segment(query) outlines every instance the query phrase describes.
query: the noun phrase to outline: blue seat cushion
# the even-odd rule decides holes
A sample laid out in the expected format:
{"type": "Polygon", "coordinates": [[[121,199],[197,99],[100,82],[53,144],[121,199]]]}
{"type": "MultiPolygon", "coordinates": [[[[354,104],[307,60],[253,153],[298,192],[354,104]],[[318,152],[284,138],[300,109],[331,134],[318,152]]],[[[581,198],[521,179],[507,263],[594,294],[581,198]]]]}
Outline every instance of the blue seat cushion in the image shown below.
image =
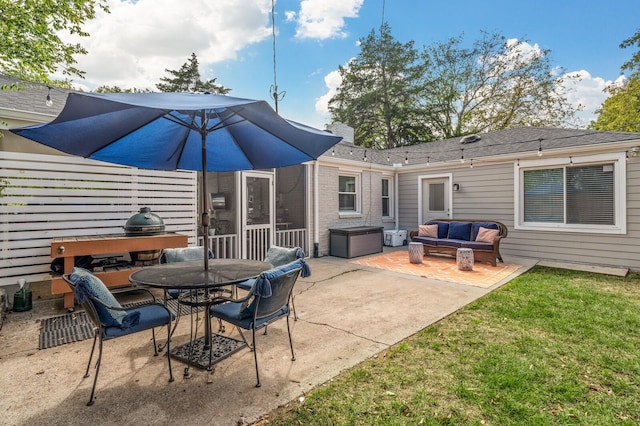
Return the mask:
{"type": "Polygon", "coordinates": [[[237,287],[243,290],[247,290],[247,291],[251,289],[256,281],[255,277],[251,279],[249,279],[236,284],[237,287]]]}
{"type": "Polygon", "coordinates": [[[426,224],[437,224],[438,226],[438,239],[447,238],[449,231],[449,222],[430,221],[426,224]]]}
{"type": "Polygon", "coordinates": [[[287,264],[292,262],[298,259],[298,247],[290,248],[275,246],[271,246],[268,250],[267,254],[264,260],[265,262],[269,263],[275,267],[287,264]]]}
{"type": "Polygon", "coordinates": [[[472,223],[470,222],[451,222],[449,225],[449,232],[447,237],[448,239],[470,241],[471,237],[471,233],[472,223]]]}
{"type": "Polygon", "coordinates": [[[494,229],[498,230],[499,228],[497,224],[492,222],[474,222],[473,225],[473,232],[472,236],[471,241],[475,241],[477,237],[480,227],[482,227],[490,229],[494,229]]]}
{"type": "Polygon", "coordinates": [[[493,244],[489,243],[472,241],[467,241],[469,242],[463,242],[461,246],[463,248],[470,248],[474,250],[479,250],[492,251],[493,249],[493,244]]]}
{"type": "Polygon", "coordinates": [[[460,248],[465,241],[461,240],[447,239],[443,239],[438,241],[438,246],[443,247],[447,247],[460,248]]]}
{"type": "MultiPolygon", "coordinates": [[[[212,306],[210,310],[211,315],[219,318],[236,326],[246,329],[251,329],[254,327],[253,320],[253,314],[247,317],[246,312],[243,312],[245,308],[242,303],[226,303],[224,304],[212,306]]],[[[255,328],[259,328],[260,326],[277,318],[285,316],[289,313],[289,308],[287,304],[278,311],[267,317],[256,319],[255,328]]]]}
{"type": "Polygon", "coordinates": [[[103,330],[104,339],[109,339],[119,337],[128,334],[169,324],[171,321],[175,319],[175,315],[171,313],[161,305],[155,303],[153,304],[145,305],[129,309],[128,311],[130,315],[134,315],[138,317],[138,320],[136,324],[126,328],[114,326],[106,327],[103,330]]]}
{"type": "MultiPolygon", "coordinates": [[[[117,300],[102,281],[88,270],[78,267],[74,267],[69,277],[70,281],[74,284],[75,288],[74,294],[77,304],[84,304],[90,296],[109,306],[117,308],[123,308],[117,300]]],[[[124,311],[110,309],[98,303],[94,303],[101,325],[106,327],[113,326],[122,327],[124,320],[128,313],[124,311]]],[[[136,321],[126,321],[129,324],[136,321]]],[[[133,319],[133,316],[129,318],[133,319]]]]}
{"type": "Polygon", "coordinates": [[[415,236],[417,237],[413,237],[412,242],[418,242],[429,245],[433,246],[437,246],[438,244],[439,239],[437,238],[431,237],[427,237],[415,236]]]}

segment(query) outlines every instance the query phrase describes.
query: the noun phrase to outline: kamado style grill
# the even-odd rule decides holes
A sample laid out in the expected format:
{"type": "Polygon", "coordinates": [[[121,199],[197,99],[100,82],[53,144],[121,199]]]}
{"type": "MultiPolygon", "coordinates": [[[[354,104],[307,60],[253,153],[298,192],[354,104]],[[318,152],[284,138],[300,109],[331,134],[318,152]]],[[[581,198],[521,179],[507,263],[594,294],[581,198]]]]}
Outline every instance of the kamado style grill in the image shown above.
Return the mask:
{"type": "MultiPolygon", "coordinates": [[[[127,221],[124,228],[126,236],[142,236],[161,235],[165,233],[165,225],[162,219],[156,214],[151,212],[150,207],[141,207],[139,212],[130,217],[127,221]]],[[[129,252],[132,262],[139,265],[145,265],[157,263],[161,254],[161,250],[148,250],[150,251],[129,252]]]]}

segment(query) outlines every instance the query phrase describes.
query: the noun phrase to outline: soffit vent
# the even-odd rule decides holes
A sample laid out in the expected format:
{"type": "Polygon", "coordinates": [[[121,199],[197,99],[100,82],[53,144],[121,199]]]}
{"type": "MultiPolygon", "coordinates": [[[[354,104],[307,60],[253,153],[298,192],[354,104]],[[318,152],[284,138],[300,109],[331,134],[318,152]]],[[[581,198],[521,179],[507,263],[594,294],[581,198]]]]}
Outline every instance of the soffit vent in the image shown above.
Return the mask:
{"type": "Polygon", "coordinates": [[[461,138],[460,141],[461,144],[467,144],[475,142],[481,139],[481,137],[480,136],[476,134],[471,134],[473,135],[468,135],[461,138]]]}

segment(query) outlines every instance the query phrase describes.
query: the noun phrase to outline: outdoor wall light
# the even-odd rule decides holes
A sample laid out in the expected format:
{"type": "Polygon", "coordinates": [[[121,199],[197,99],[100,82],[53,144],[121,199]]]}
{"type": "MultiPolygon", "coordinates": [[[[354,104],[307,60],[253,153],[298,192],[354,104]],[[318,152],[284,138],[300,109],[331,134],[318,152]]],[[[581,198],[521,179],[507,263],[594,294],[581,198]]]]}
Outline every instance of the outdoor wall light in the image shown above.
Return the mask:
{"type": "Polygon", "coordinates": [[[47,107],[51,107],[53,105],[53,101],[52,101],[50,93],[52,88],[51,86],[47,86],[48,90],[45,103],[47,107]]]}
{"type": "Polygon", "coordinates": [[[457,192],[458,191],[460,190],[460,185],[458,183],[454,183],[452,186],[453,191],[457,192]]]}
{"type": "Polygon", "coordinates": [[[638,156],[638,153],[640,153],[640,147],[633,147],[627,152],[627,156],[628,158],[632,158],[638,156]]]}

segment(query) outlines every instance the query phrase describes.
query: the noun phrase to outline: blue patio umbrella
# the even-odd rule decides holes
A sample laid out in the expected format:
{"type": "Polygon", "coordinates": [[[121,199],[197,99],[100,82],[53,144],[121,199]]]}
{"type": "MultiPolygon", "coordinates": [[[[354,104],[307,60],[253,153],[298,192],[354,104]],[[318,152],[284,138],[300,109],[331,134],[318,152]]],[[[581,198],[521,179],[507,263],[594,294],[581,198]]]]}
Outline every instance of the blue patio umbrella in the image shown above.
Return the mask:
{"type": "MultiPolygon", "coordinates": [[[[161,170],[234,171],[283,167],[316,159],[342,139],[329,133],[283,119],[265,101],[245,99],[209,94],[179,93],[70,93],[62,113],[52,122],[11,130],[13,133],[67,153],[102,161],[141,168],[161,170]]],[[[204,235],[208,235],[209,220],[206,199],[206,179],[202,181],[202,220],[204,235]]],[[[204,237],[204,253],[208,252],[208,238],[204,237]]],[[[207,255],[203,263],[208,270],[207,255]]]]}

